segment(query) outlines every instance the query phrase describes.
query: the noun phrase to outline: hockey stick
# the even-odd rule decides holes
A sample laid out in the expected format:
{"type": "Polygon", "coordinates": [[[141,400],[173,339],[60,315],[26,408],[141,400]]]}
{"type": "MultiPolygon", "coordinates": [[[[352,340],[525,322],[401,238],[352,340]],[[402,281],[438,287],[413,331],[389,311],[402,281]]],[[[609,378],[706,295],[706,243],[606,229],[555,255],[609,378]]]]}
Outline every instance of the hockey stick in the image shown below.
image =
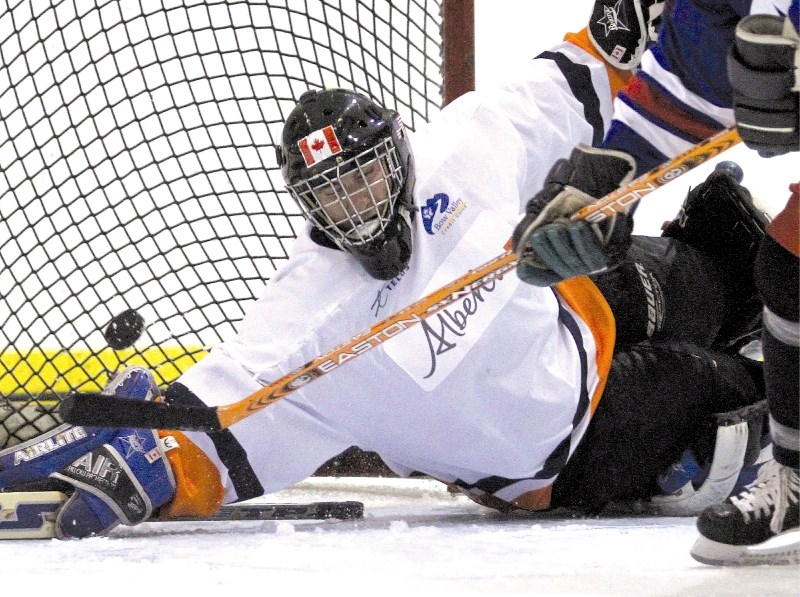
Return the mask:
{"type": "MultiPolygon", "coordinates": [[[[364,505],[358,501],[330,501],[326,502],[260,504],[246,503],[223,506],[217,513],[207,517],[180,517],[163,520],[155,518],[147,522],[176,522],[193,521],[198,522],[290,520],[342,520],[359,519],[363,517],[364,505]]],[[[50,539],[55,537],[55,518],[58,510],[65,502],[68,496],[58,491],[23,491],[17,492],[0,493],[0,539],[50,539]]]]}
{"type": "MultiPolygon", "coordinates": [[[[104,427],[135,427],[189,430],[211,432],[226,428],[281,399],[303,386],[376,347],[397,334],[415,325],[461,298],[468,296],[475,290],[513,270],[518,262],[514,252],[507,251],[373,326],[368,330],[236,402],[216,407],[203,407],[132,401],[94,393],[72,393],[61,402],[60,413],[64,420],[74,424],[104,427]]],[[[578,212],[577,217],[597,223],[616,211],[624,211],[646,195],[733,146],[741,140],[735,129],[728,129],[706,140],[663,165],[647,173],[578,212]]]]}
{"type": "Polygon", "coordinates": [[[356,501],[333,501],[331,502],[289,503],[255,504],[237,504],[224,506],[216,513],[209,517],[189,517],[171,518],[161,522],[186,521],[235,521],[258,520],[335,520],[358,519],[363,517],[364,506],[362,502],[356,501]]]}
{"type": "Polygon", "coordinates": [[[654,191],[698,166],[710,160],[739,143],[741,139],[736,128],[728,128],[710,137],[669,161],[653,169],[625,186],[586,206],[573,215],[572,220],[585,220],[596,223],[606,219],[616,212],[626,212],[644,196],[654,191]]]}

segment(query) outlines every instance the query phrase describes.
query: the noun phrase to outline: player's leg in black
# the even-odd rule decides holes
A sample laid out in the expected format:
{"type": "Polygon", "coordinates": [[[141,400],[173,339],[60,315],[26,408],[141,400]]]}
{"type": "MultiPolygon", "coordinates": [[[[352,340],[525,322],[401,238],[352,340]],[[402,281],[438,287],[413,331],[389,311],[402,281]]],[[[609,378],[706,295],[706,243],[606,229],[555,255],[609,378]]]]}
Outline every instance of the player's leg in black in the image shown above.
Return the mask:
{"type": "Polygon", "coordinates": [[[765,216],[753,206],[750,193],[736,181],[728,170],[715,170],[706,180],[689,192],[676,219],[667,225],[661,238],[634,236],[626,258],[617,268],[591,276],[608,301],[617,321],[617,337],[623,342],[675,339],[735,352],[761,329],[761,303],[756,293],[752,272],[756,251],[764,235],[765,216]]]}
{"type": "Polygon", "coordinates": [[[630,344],[644,340],[681,340],[708,347],[714,342],[733,303],[730,291],[713,259],[704,253],[680,241],[668,238],[634,236],[625,260],[616,268],[591,277],[606,299],[615,317],[618,344],[630,344]]]}
{"type": "MultiPolygon", "coordinates": [[[[716,414],[741,410],[743,421],[752,416],[756,425],[744,426],[735,473],[751,464],[757,456],[761,438],[760,425],[765,411],[749,413],[763,398],[758,372],[742,357],[713,351],[691,344],[671,341],[661,342],[644,341],[616,351],[602,398],[584,437],[553,486],[553,505],[571,508],[587,514],[597,513],[613,502],[647,501],[664,493],[659,484],[659,477],[690,448],[694,451],[697,462],[707,469],[715,456],[714,445],[719,423],[716,414]]],[[[695,513],[722,498],[718,497],[696,508],[695,513]]]]}
{"type": "Polygon", "coordinates": [[[755,282],[765,305],[763,343],[765,383],[775,461],[768,467],[763,468],[756,482],[739,495],[705,510],[698,519],[699,537],[691,551],[692,556],[703,563],[725,565],[800,562],[800,523],[798,509],[800,490],[800,333],[800,260],[798,256],[798,209],[800,185],[793,185],[794,193],[786,208],[769,227],[769,235],[763,242],[756,261],[755,282]]]}

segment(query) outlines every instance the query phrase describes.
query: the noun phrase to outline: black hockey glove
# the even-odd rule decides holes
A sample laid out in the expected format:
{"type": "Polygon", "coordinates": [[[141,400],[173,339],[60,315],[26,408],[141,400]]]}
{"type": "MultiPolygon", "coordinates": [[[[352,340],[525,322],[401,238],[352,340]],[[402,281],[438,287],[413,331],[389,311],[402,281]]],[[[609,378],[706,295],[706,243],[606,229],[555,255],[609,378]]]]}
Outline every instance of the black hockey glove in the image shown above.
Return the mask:
{"type": "Polygon", "coordinates": [[[609,64],[623,70],[631,70],[637,67],[646,48],[657,39],[657,30],[664,4],[663,0],[596,0],[587,30],[590,41],[609,64]]]}
{"type": "Polygon", "coordinates": [[[553,166],[546,179],[544,188],[527,203],[525,215],[515,229],[512,238],[513,249],[518,255],[517,273],[522,281],[537,286],[548,286],[573,277],[594,273],[613,267],[621,261],[630,245],[633,225],[632,214],[618,213],[596,224],[585,221],[571,221],[571,216],[587,205],[631,180],[635,171],[635,163],[632,157],[620,151],[597,149],[581,145],[574,149],[569,159],[561,159],[553,166]]]}
{"type": "Polygon", "coordinates": [[[747,16],[738,23],[735,38],[728,55],[728,74],[733,90],[734,111],[738,130],[745,144],[765,157],[800,150],[800,75],[797,70],[800,66],[800,39],[789,18],[772,15],[760,14],[747,16]]]}

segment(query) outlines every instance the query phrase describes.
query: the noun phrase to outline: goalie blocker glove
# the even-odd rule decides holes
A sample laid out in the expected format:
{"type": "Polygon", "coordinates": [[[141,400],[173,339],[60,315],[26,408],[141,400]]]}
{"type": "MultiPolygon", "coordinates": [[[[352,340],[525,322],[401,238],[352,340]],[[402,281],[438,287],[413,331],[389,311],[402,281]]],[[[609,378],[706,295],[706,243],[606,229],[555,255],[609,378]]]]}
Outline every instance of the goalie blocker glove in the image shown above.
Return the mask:
{"type": "Polygon", "coordinates": [[[800,150],[800,73],[800,39],[789,18],[772,15],[760,14],[744,17],[736,27],[735,38],[728,55],[728,74],[732,86],[735,117],[739,133],[747,146],[758,151],[764,157],[800,150]]]}
{"type": "Polygon", "coordinates": [[[663,226],[663,235],[683,242],[706,254],[714,261],[727,286],[731,306],[714,342],[716,348],[722,350],[737,350],[749,341],[760,329],[763,306],[757,295],[753,277],[755,258],[769,222],[769,216],[754,204],[752,195],[747,188],[739,184],[730,169],[717,169],[710,173],[706,180],[689,191],[676,218],[663,226]]]}
{"type": "Polygon", "coordinates": [[[569,218],[582,208],[630,181],[635,171],[635,163],[632,157],[621,151],[598,149],[579,144],[572,152],[570,158],[557,161],[548,174],[543,189],[527,203],[525,216],[515,228],[512,238],[512,248],[518,256],[517,273],[523,281],[536,286],[549,286],[573,277],[599,272],[617,265],[624,257],[630,245],[634,214],[618,212],[598,223],[592,223],[582,220],[574,221],[569,218]]]}

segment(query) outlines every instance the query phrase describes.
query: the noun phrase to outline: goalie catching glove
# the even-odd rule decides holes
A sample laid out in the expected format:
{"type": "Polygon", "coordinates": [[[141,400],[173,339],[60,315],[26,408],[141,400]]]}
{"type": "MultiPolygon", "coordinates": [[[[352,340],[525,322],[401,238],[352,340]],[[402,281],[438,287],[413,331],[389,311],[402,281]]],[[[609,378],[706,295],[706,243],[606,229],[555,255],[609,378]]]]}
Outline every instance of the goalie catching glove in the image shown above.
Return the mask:
{"type": "Polygon", "coordinates": [[[598,223],[569,219],[579,210],[633,179],[636,166],[632,157],[620,151],[599,149],[580,145],[572,151],[570,158],[557,161],[548,174],[543,189],[528,202],[525,215],[515,229],[512,238],[512,247],[518,257],[517,273],[523,281],[536,286],[549,286],[573,277],[595,273],[615,266],[622,260],[630,245],[633,226],[633,213],[617,213],[598,223]]]}
{"type": "MultiPolygon", "coordinates": [[[[184,434],[174,431],[162,432],[146,429],[99,429],[63,424],[33,439],[0,452],[0,490],[21,490],[32,485],[47,486],[48,481],[62,482],[73,488],[70,497],[58,511],[55,524],[56,537],[65,539],[104,535],[119,524],[135,525],[145,521],[158,512],[163,517],[213,514],[222,503],[222,489],[216,467],[184,434]]],[[[158,397],[158,389],[149,371],[134,366],[118,374],[104,389],[104,393],[135,400],[150,400],[158,397]]]]}

